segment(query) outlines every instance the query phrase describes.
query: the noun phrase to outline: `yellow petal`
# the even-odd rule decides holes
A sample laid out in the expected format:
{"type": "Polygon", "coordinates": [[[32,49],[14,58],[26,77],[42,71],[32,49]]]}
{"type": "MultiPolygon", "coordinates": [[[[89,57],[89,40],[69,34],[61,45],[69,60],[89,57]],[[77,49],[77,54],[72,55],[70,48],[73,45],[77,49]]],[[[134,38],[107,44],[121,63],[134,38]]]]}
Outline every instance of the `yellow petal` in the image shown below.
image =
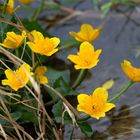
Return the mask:
{"type": "Polygon", "coordinates": [[[39,49],[40,51],[39,47],[40,46],[38,46],[32,42],[27,42],[26,44],[31,48],[33,52],[38,53],[40,52],[39,49]]]}
{"type": "Polygon", "coordinates": [[[46,38],[48,37],[44,38],[43,34],[42,36],[42,33],[39,32],[34,30],[34,31],[31,32],[31,35],[32,33],[34,39],[33,39],[32,43],[31,41],[27,42],[28,46],[32,49],[33,52],[38,53],[42,55],[50,56],[54,54],[54,53],[58,51],[58,48],[56,48],[60,42],[59,38],[55,37],[51,38],[46,38]]]}
{"type": "Polygon", "coordinates": [[[94,55],[94,59],[98,59],[98,58],[102,51],[102,49],[99,49],[95,51],[94,55]]]}
{"type": "Polygon", "coordinates": [[[87,41],[83,42],[80,46],[80,52],[84,52],[82,51],[86,52],[84,51],[91,53],[89,52],[94,52],[94,46],[88,42],[87,41]]]}
{"type": "Polygon", "coordinates": [[[73,66],[76,68],[74,69],[88,69],[92,68],[96,66],[99,60],[98,58],[102,50],[101,49],[94,51],[94,46],[91,46],[93,45],[86,41],[82,43],[81,43],[80,47],[80,51],[76,54],[78,55],[70,55],[69,54],[68,59],[77,65],[73,66]]]}
{"type": "Polygon", "coordinates": [[[80,111],[84,112],[88,114],[90,114],[91,110],[91,99],[89,95],[85,94],[79,94],[81,95],[77,95],[79,96],[77,97],[79,105],[77,106],[77,110],[80,111]]]}
{"type": "Polygon", "coordinates": [[[5,74],[8,79],[14,79],[16,74],[15,72],[8,69],[6,71],[5,69],[5,74]]]}
{"type": "Polygon", "coordinates": [[[26,5],[30,4],[34,1],[32,0],[19,0],[20,3],[26,5]]]}
{"type": "Polygon", "coordinates": [[[43,55],[50,56],[57,52],[58,50],[59,49],[54,49],[51,51],[46,53],[42,53],[43,55]]]}
{"type": "Polygon", "coordinates": [[[47,67],[43,66],[38,66],[35,70],[35,74],[39,76],[40,76],[44,75],[47,70],[47,67]]]}
{"type": "Polygon", "coordinates": [[[48,83],[48,79],[45,75],[46,70],[47,72],[47,67],[43,66],[38,66],[35,71],[35,73],[37,80],[40,84],[47,84],[48,83]]]}
{"type": "Polygon", "coordinates": [[[69,55],[67,58],[74,63],[76,63],[76,65],[79,61],[79,57],[75,55],[69,55]]]}
{"type": "Polygon", "coordinates": [[[41,76],[39,82],[41,84],[47,84],[48,82],[48,78],[44,76],[41,76]]]}
{"type": "Polygon", "coordinates": [[[76,65],[73,67],[77,70],[82,69],[87,69],[87,67],[82,67],[78,65],[76,65]]]}
{"type": "Polygon", "coordinates": [[[70,35],[74,37],[75,37],[76,40],[82,42],[86,40],[82,37],[82,35],[81,37],[79,33],[73,32],[69,32],[70,35]]]}
{"type": "Polygon", "coordinates": [[[17,48],[22,44],[24,39],[26,36],[26,32],[24,31],[23,30],[22,35],[19,35],[13,32],[7,32],[6,37],[1,45],[4,47],[9,48],[17,48]]]}
{"type": "Polygon", "coordinates": [[[6,80],[2,80],[2,85],[9,85],[9,80],[5,79],[6,80]]]}
{"type": "Polygon", "coordinates": [[[101,87],[98,88],[97,87],[94,91],[91,96],[92,96],[92,101],[95,102],[99,100],[102,100],[102,102],[106,102],[108,98],[108,93],[106,89],[101,87]]]}
{"type": "Polygon", "coordinates": [[[14,9],[14,0],[9,0],[7,4],[6,11],[7,16],[8,15],[11,15],[13,13],[14,9]]]}
{"type": "Polygon", "coordinates": [[[111,79],[107,81],[101,86],[107,90],[111,88],[114,84],[114,80],[112,79],[111,79]]]}
{"type": "Polygon", "coordinates": [[[107,103],[108,95],[108,93],[104,88],[100,87],[98,88],[96,88],[92,95],[88,96],[90,95],[82,94],[78,95],[78,103],[79,103],[77,107],[78,111],[81,111],[88,114],[93,117],[97,119],[102,118],[100,117],[105,117],[105,113],[114,107],[115,107],[115,105],[111,103],[107,103]]]}
{"type": "Polygon", "coordinates": [[[140,68],[135,68],[137,67],[132,66],[131,62],[130,62],[126,60],[123,60],[125,61],[121,63],[121,66],[124,72],[127,76],[129,78],[134,82],[140,82],[140,68]]]}
{"type": "Polygon", "coordinates": [[[50,37],[50,41],[54,42],[53,43],[54,48],[55,48],[59,45],[60,41],[60,39],[56,37],[52,37],[51,39],[50,37]]]}
{"type": "Polygon", "coordinates": [[[98,121],[101,117],[105,117],[105,113],[103,112],[102,112],[95,114],[91,114],[92,117],[97,119],[98,121]]]}
{"type": "Polygon", "coordinates": [[[34,29],[31,33],[33,36],[35,42],[38,41],[36,42],[44,40],[44,37],[41,32],[39,32],[35,30],[34,29]]]}
{"type": "Polygon", "coordinates": [[[90,24],[82,24],[80,31],[83,33],[88,35],[88,34],[93,32],[94,29],[93,28],[90,24]]]}
{"type": "Polygon", "coordinates": [[[99,28],[94,30],[90,37],[90,42],[91,42],[98,38],[102,30],[102,27],[99,28]]]}
{"type": "Polygon", "coordinates": [[[102,28],[99,28],[95,29],[89,24],[82,24],[82,25],[79,32],[70,32],[70,36],[71,34],[74,38],[75,36],[75,39],[81,42],[87,41],[90,42],[94,41],[97,37],[98,39],[98,37],[100,34],[102,28]]]}
{"type": "Polygon", "coordinates": [[[7,79],[2,80],[2,84],[4,85],[8,85],[9,86],[16,91],[20,88],[24,87],[27,83],[29,80],[29,76],[28,78],[27,71],[28,73],[28,74],[32,75],[32,72],[30,72],[30,66],[27,64],[22,64],[20,68],[15,71],[9,70],[9,69],[5,71],[5,72],[7,79]]]}
{"type": "Polygon", "coordinates": [[[109,111],[110,110],[115,107],[116,107],[116,105],[112,103],[107,103],[105,108],[105,112],[109,111]]]}
{"type": "Polygon", "coordinates": [[[79,103],[84,103],[89,100],[90,96],[86,94],[80,94],[80,96],[79,94],[77,98],[79,103]]]}

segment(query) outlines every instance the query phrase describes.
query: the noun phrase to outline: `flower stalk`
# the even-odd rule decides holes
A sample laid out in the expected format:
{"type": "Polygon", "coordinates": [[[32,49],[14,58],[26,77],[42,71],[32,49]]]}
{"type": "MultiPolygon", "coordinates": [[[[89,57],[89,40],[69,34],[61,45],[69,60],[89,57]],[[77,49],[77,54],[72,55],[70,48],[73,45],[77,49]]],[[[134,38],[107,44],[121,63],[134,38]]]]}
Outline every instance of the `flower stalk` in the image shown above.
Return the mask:
{"type": "Polygon", "coordinates": [[[129,81],[125,87],[121,90],[119,90],[121,91],[114,96],[114,97],[109,100],[109,102],[111,102],[117,99],[123,94],[127,91],[127,89],[131,87],[134,83],[133,81],[129,81]]]}
{"type": "Polygon", "coordinates": [[[76,89],[81,83],[84,79],[86,75],[88,70],[86,69],[81,69],[77,78],[72,87],[74,89],[76,89]]]}

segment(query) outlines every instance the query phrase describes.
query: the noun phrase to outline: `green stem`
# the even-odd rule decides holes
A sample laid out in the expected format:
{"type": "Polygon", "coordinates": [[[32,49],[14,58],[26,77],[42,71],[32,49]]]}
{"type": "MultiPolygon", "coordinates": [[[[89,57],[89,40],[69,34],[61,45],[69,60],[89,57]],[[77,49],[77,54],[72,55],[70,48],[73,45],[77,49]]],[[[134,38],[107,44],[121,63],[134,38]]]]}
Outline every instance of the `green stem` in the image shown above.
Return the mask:
{"type": "Polygon", "coordinates": [[[60,47],[59,46],[59,50],[70,48],[74,47],[75,46],[79,46],[81,44],[79,42],[75,41],[71,41],[71,42],[64,45],[60,47]]]}
{"type": "Polygon", "coordinates": [[[78,44],[76,42],[72,42],[72,43],[67,44],[60,47],[59,46],[59,50],[60,50],[72,47],[73,46],[78,44]]]}
{"type": "Polygon", "coordinates": [[[42,11],[42,9],[43,9],[45,4],[45,0],[42,0],[40,3],[40,5],[35,11],[32,17],[31,16],[31,21],[35,21],[38,17],[42,11]]]}
{"type": "Polygon", "coordinates": [[[18,49],[15,49],[16,56],[19,57],[19,54],[18,49]]]}
{"type": "Polygon", "coordinates": [[[133,81],[129,81],[125,87],[121,90],[119,90],[121,91],[114,96],[114,97],[109,100],[109,102],[111,102],[117,99],[123,94],[124,94],[125,91],[128,91],[126,90],[134,84],[134,82],[133,81]]]}
{"type": "Polygon", "coordinates": [[[5,2],[4,0],[4,5],[2,13],[3,14],[7,13],[6,12],[6,11],[8,0],[6,0],[5,2]]]}
{"type": "Polygon", "coordinates": [[[84,79],[87,73],[87,69],[81,69],[79,74],[77,78],[72,87],[74,89],[78,87],[84,79]]]}

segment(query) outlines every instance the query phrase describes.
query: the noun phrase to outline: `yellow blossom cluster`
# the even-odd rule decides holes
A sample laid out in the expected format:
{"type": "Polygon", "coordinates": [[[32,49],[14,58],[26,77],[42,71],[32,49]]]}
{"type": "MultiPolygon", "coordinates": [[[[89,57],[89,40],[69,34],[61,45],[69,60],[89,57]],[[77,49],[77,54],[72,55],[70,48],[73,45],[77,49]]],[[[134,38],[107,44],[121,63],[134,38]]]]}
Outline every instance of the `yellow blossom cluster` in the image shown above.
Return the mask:
{"type": "Polygon", "coordinates": [[[72,61],[75,65],[75,69],[88,69],[92,68],[96,66],[99,60],[100,59],[98,59],[100,55],[102,50],[100,49],[96,50],[95,52],[94,47],[90,42],[91,42],[98,38],[100,34],[101,30],[101,28],[94,29],[90,24],[82,24],[81,28],[79,32],[70,32],[70,35],[74,36],[76,40],[82,42],[80,46],[80,49],[78,53],[76,54],[78,55],[69,55],[68,58],[71,62],[72,61]]]}
{"type": "MultiPolygon", "coordinates": [[[[90,69],[94,67],[98,64],[99,60],[99,57],[102,51],[101,49],[96,50],[94,49],[95,47],[90,43],[93,41],[98,38],[101,32],[101,28],[94,29],[90,24],[82,24],[81,28],[79,32],[70,32],[70,35],[74,36],[77,41],[81,42],[80,49],[78,53],[77,51],[77,55],[69,55],[68,58],[71,61],[76,65],[74,66],[76,70],[79,69],[90,69]]],[[[79,103],[77,107],[78,111],[80,111],[84,112],[94,118],[98,119],[105,116],[105,113],[115,107],[116,106],[112,103],[108,103],[107,101],[108,97],[108,92],[103,88],[97,88],[91,95],[83,94],[79,94],[77,98],[78,98],[78,103],[79,103]]]]}
{"type": "MultiPolygon", "coordinates": [[[[77,55],[69,55],[68,58],[70,60],[75,64],[75,69],[89,69],[95,67],[99,61],[99,57],[102,51],[101,49],[95,50],[93,45],[90,42],[94,40],[98,37],[100,33],[100,29],[93,29],[91,25],[87,24],[83,24],[81,28],[81,31],[77,33],[73,32],[69,33],[74,36],[75,36],[75,39],[82,42],[80,46],[80,49],[78,53],[77,51],[77,55]]],[[[27,44],[34,53],[36,53],[47,56],[51,56],[58,51],[57,45],[58,46],[60,42],[60,39],[56,37],[48,38],[49,37],[44,37],[42,33],[35,30],[30,33],[27,33],[23,30],[21,34],[17,34],[14,32],[7,32],[6,37],[0,45],[6,48],[11,49],[16,49],[20,47],[28,36],[30,35],[30,37],[26,44],[27,44]]],[[[106,112],[115,107],[115,105],[111,103],[107,103],[108,94],[107,91],[106,92],[104,88],[97,88],[93,94],[89,96],[85,94],[82,94],[78,95],[78,100],[79,104],[77,108],[80,111],[82,111],[88,114],[97,119],[98,119],[105,116],[105,112],[106,112]]],[[[17,91],[19,89],[24,87],[29,81],[30,80],[29,75],[34,75],[38,83],[42,84],[46,84],[48,83],[48,79],[45,75],[47,68],[44,66],[40,66],[36,68],[34,74],[30,71],[30,67],[28,64],[24,64],[20,66],[20,68],[14,71],[7,69],[5,72],[7,79],[2,80],[2,84],[10,86],[13,90],[17,91]]]]}
{"type": "MultiPolygon", "coordinates": [[[[42,55],[49,56],[53,55],[54,53],[58,51],[57,45],[58,46],[60,42],[60,39],[56,37],[52,37],[52,38],[45,37],[39,32],[34,30],[30,33],[32,37],[32,40],[29,40],[27,43],[28,45],[31,49],[34,52],[42,55]]],[[[23,87],[28,83],[29,79],[29,75],[33,75],[32,71],[31,73],[30,70],[30,66],[27,64],[23,64],[20,68],[15,71],[13,71],[9,69],[5,70],[5,74],[7,78],[8,79],[2,80],[2,84],[10,86],[13,90],[17,91],[19,89],[23,87]]],[[[21,35],[14,32],[7,32],[6,37],[0,45],[1,46],[2,46],[9,49],[16,49],[20,47],[23,43],[26,37],[27,37],[27,33],[24,31],[22,31],[21,35]]],[[[49,83],[48,82],[48,80],[45,74],[47,70],[47,67],[43,66],[38,66],[35,70],[35,71],[34,75],[38,83],[43,84],[49,83]]]]}
{"type": "MultiPolygon", "coordinates": [[[[96,29],[94,29],[91,25],[87,24],[83,24],[80,31],[76,33],[77,32],[70,32],[70,35],[74,36],[76,40],[81,42],[80,47],[78,48],[80,48],[76,55],[69,54],[68,59],[75,64],[75,66],[74,66],[76,70],[81,69],[90,69],[94,67],[98,64],[99,60],[99,57],[102,51],[102,49],[95,50],[95,47],[90,43],[93,41],[100,35],[101,29],[102,28],[96,29]]],[[[48,38],[49,37],[44,37],[42,33],[38,31],[35,30],[29,33],[22,31],[22,33],[18,34],[14,32],[7,32],[6,36],[2,43],[0,43],[0,46],[10,49],[18,49],[21,45],[22,47],[23,42],[26,41],[27,36],[31,35],[29,39],[26,43],[34,53],[37,53],[46,56],[51,56],[58,51],[58,46],[60,43],[60,39],[56,37],[48,38]]],[[[85,94],[83,93],[78,95],[78,103],[79,103],[77,107],[78,111],[80,111],[84,112],[94,118],[98,119],[105,116],[105,113],[115,107],[115,104],[111,103],[108,102],[108,92],[105,88],[101,87],[97,88],[96,88],[94,92],[90,95],[85,94]]],[[[29,75],[34,76],[38,83],[42,84],[46,84],[48,83],[48,79],[45,74],[47,70],[47,67],[43,66],[39,66],[35,69],[35,73],[31,72],[31,68],[29,64],[23,63],[17,70],[13,71],[10,69],[5,70],[5,74],[7,79],[2,80],[2,84],[10,86],[12,89],[16,91],[25,86],[29,81],[30,80],[29,75]]],[[[123,60],[125,61],[121,63],[121,66],[124,72],[132,82],[140,82],[140,69],[138,68],[133,67],[132,64],[127,60],[123,60]]],[[[8,4],[13,1],[9,0],[8,4]]]]}

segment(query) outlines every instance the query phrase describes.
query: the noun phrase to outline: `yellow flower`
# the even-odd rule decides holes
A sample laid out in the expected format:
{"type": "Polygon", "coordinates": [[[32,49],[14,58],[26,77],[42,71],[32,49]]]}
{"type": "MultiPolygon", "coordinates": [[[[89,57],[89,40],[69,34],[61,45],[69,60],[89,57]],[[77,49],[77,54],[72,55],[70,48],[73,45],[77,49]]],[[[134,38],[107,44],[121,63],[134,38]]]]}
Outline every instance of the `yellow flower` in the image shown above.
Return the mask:
{"type": "Polygon", "coordinates": [[[20,68],[15,71],[9,70],[10,69],[5,70],[5,74],[7,78],[7,79],[2,80],[2,84],[4,85],[8,85],[9,86],[16,91],[20,88],[24,87],[28,82],[29,80],[28,74],[32,75],[34,73],[30,72],[30,66],[27,64],[22,64],[20,68]]]}
{"type": "Polygon", "coordinates": [[[129,60],[124,60],[121,64],[121,66],[124,72],[127,76],[129,78],[134,82],[140,82],[140,68],[133,67],[131,63],[132,62],[127,61],[129,60]]]}
{"type": "Polygon", "coordinates": [[[28,46],[30,47],[33,52],[38,53],[42,55],[50,56],[54,54],[54,53],[58,51],[58,48],[56,48],[60,42],[59,38],[55,37],[50,38],[46,37],[44,39],[44,35],[43,37],[42,33],[39,32],[34,30],[34,31],[31,32],[31,33],[33,37],[33,42],[27,42],[28,46]]]}
{"type": "Polygon", "coordinates": [[[48,69],[44,66],[41,66],[37,67],[35,71],[35,75],[37,80],[40,84],[47,84],[48,83],[48,79],[45,75],[45,73],[47,70],[48,69]]]}
{"type": "Polygon", "coordinates": [[[33,0],[19,0],[20,3],[26,5],[27,5],[33,2],[33,0]]]}
{"type": "Polygon", "coordinates": [[[14,0],[9,0],[7,4],[6,11],[7,16],[8,15],[11,15],[13,13],[14,9],[14,0]]]}
{"type": "Polygon", "coordinates": [[[26,36],[26,32],[24,31],[22,31],[22,35],[19,35],[13,32],[7,32],[6,37],[3,42],[4,43],[0,43],[0,45],[1,45],[6,48],[18,48],[23,42],[26,36]]]}
{"type": "Polygon", "coordinates": [[[96,50],[95,52],[94,47],[93,45],[88,42],[84,41],[86,42],[83,42],[80,46],[80,51],[76,54],[78,55],[70,55],[69,54],[68,59],[74,63],[75,63],[75,69],[89,69],[96,66],[99,60],[98,58],[102,50],[100,49],[96,50]]]}
{"type": "Polygon", "coordinates": [[[93,95],[82,94],[78,95],[78,101],[79,103],[77,107],[78,111],[80,111],[84,112],[92,117],[96,118],[97,119],[101,118],[99,117],[104,117],[106,112],[110,110],[115,107],[115,104],[111,103],[109,103],[107,102],[108,96],[108,92],[103,88],[98,88],[91,94],[93,95]]]}
{"type": "Polygon", "coordinates": [[[70,32],[70,35],[74,36],[76,40],[81,42],[86,41],[91,42],[98,38],[100,34],[101,30],[101,28],[94,29],[90,24],[82,24],[81,28],[79,32],[70,32]]]}

